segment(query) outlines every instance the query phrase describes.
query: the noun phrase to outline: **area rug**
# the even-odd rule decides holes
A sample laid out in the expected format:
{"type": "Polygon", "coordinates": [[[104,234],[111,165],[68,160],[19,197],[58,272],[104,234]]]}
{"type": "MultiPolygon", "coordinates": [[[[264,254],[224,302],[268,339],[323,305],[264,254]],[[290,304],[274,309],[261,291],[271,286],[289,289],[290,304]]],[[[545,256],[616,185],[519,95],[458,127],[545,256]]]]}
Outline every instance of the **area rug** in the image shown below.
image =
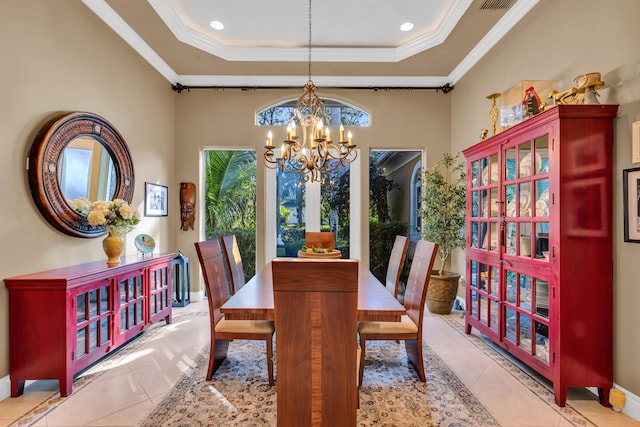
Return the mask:
{"type": "MultiPolygon", "coordinates": [[[[367,344],[367,362],[363,385],[360,389],[360,406],[357,416],[359,426],[437,426],[444,427],[499,426],[497,422],[442,360],[425,344],[424,353],[427,382],[421,383],[407,361],[404,345],[391,342],[372,342],[367,344]]],[[[270,387],[267,382],[263,342],[233,340],[230,345],[228,358],[218,370],[212,381],[204,381],[208,359],[208,349],[204,348],[197,360],[197,367],[184,375],[166,397],[140,425],[144,427],[243,426],[276,426],[277,387],[270,387]]]]}

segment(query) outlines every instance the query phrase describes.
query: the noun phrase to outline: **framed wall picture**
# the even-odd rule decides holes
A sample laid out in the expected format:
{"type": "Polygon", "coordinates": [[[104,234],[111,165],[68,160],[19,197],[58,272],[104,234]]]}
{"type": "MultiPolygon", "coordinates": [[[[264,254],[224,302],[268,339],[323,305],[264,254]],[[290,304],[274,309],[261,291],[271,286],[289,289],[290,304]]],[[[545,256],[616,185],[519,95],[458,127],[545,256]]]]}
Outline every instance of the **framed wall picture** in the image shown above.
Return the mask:
{"type": "Polygon", "coordinates": [[[632,123],[632,163],[640,163],[640,121],[635,121],[637,122],[632,123]]]}
{"type": "Polygon", "coordinates": [[[640,243],[640,167],[636,168],[623,170],[623,187],[624,209],[624,241],[629,242],[640,243]]]}
{"type": "Polygon", "coordinates": [[[145,207],[144,205],[145,216],[168,216],[168,187],[163,185],[146,182],[145,185],[145,207]]]}

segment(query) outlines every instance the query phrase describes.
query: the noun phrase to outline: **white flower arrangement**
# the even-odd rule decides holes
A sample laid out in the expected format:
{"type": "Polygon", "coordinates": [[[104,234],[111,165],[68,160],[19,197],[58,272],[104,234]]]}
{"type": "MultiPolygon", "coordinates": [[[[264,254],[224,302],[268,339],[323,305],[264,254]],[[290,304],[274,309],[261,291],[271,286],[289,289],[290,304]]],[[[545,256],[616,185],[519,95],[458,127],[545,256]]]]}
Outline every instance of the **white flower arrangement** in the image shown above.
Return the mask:
{"type": "Polygon", "coordinates": [[[90,225],[95,226],[105,225],[110,230],[116,233],[125,233],[131,231],[139,222],[139,214],[136,208],[130,205],[125,201],[121,199],[116,199],[111,201],[98,201],[91,203],[90,207],[87,214],[87,220],[90,225]]]}
{"type": "Polygon", "coordinates": [[[84,197],[78,197],[72,200],[67,200],[67,202],[72,209],[80,214],[85,215],[89,212],[91,204],[90,200],[84,197]]]}

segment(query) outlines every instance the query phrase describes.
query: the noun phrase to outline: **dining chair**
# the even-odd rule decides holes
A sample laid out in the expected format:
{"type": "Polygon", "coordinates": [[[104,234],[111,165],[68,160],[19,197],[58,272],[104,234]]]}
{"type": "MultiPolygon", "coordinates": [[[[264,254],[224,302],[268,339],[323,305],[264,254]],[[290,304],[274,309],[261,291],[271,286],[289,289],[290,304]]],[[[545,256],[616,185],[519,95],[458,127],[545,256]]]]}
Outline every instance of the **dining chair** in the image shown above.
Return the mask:
{"type": "Polygon", "coordinates": [[[394,243],[390,256],[387,271],[385,285],[387,289],[395,298],[400,300],[399,295],[399,288],[400,278],[403,268],[409,244],[409,238],[405,236],[396,235],[394,243]]]}
{"type": "Polygon", "coordinates": [[[335,248],[335,232],[305,232],[305,245],[309,248],[335,248]]]}
{"type": "Polygon", "coordinates": [[[408,360],[416,371],[422,382],[426,382],[423,360],[422,337],[423,319],[427,289],[435,258],[437,254],[438,245],[424,240],[419,240],[416,245],[415,251],[409,274],[405,293],[404,304],[407,314],[402,316],[400,322],[359,322],[358,328],[360,339],[360,345],[361,349],[359,371],[359,385],[363,384],[364,364],[366,357],[366,340],[404,340],[408,360]]]}
{"type": "Polygon", "coordinates": [[[272,263],[275,322],[277,330],[277,366],[278,372],[277,395],[277,423],[278,427],[291,426],[355,426],[358,403],[358,356],[357,349],[358,287],[359,273],[357,260],[345,259],[329,259],[275,258],[272,263]]]}
{"type": "Polygon", "coordinates": [[[226,320],[219,309],[231,296],[229,283],[225,269],[225,263],[221,245],[218,239],[212,239],[201,242],[196,242],[195,246],[205,283],[210,316],[210,353],[206,380],[211,379],[213,375],[227,356],[229,341],[234,339],[247,340],[264,340],[266,344],[266,357],[269,385],[274,385],[273,370],[273,348],[274,322],[265,320],[226,320]]]}
{"type": "Polygon", "coordinates": [[[245,284],[245,279],[242,260],[235,233],[230,235],[221,236],[221,242],[225,256],[225,261],[229,275],[231,287],[231,293],[234,294],[245,284]]]}

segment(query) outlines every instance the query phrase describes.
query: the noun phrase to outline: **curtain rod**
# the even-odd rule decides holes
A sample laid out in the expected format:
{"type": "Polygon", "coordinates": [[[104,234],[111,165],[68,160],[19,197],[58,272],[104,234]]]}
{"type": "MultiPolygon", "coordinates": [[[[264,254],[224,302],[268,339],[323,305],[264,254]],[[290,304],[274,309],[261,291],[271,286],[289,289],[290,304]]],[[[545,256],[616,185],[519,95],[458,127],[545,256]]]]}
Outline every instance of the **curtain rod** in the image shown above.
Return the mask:
{"type": "MultiPolygon", "coordinates": [[[[418,87],[376,86],[363,87],[355,86],[337,86],[319,87],[319,89],[329,89],[334,90],[338,89],[343,90],[361,90],[384,91],[402,91],[425,90],[430,90],[441,91],[446,94],[454,89],[453,85],[447,83],[443,86],[423,87],[418,87]]],[[[205,89],[220,90],[231,89],[245,91],[252,91],[268,89],[300,89],[300,86],[191,86],[178,83],[172,85],[172,89],[178,93],[181,93],[185,90],[189,91],[192,89],[205,89]]]]}

